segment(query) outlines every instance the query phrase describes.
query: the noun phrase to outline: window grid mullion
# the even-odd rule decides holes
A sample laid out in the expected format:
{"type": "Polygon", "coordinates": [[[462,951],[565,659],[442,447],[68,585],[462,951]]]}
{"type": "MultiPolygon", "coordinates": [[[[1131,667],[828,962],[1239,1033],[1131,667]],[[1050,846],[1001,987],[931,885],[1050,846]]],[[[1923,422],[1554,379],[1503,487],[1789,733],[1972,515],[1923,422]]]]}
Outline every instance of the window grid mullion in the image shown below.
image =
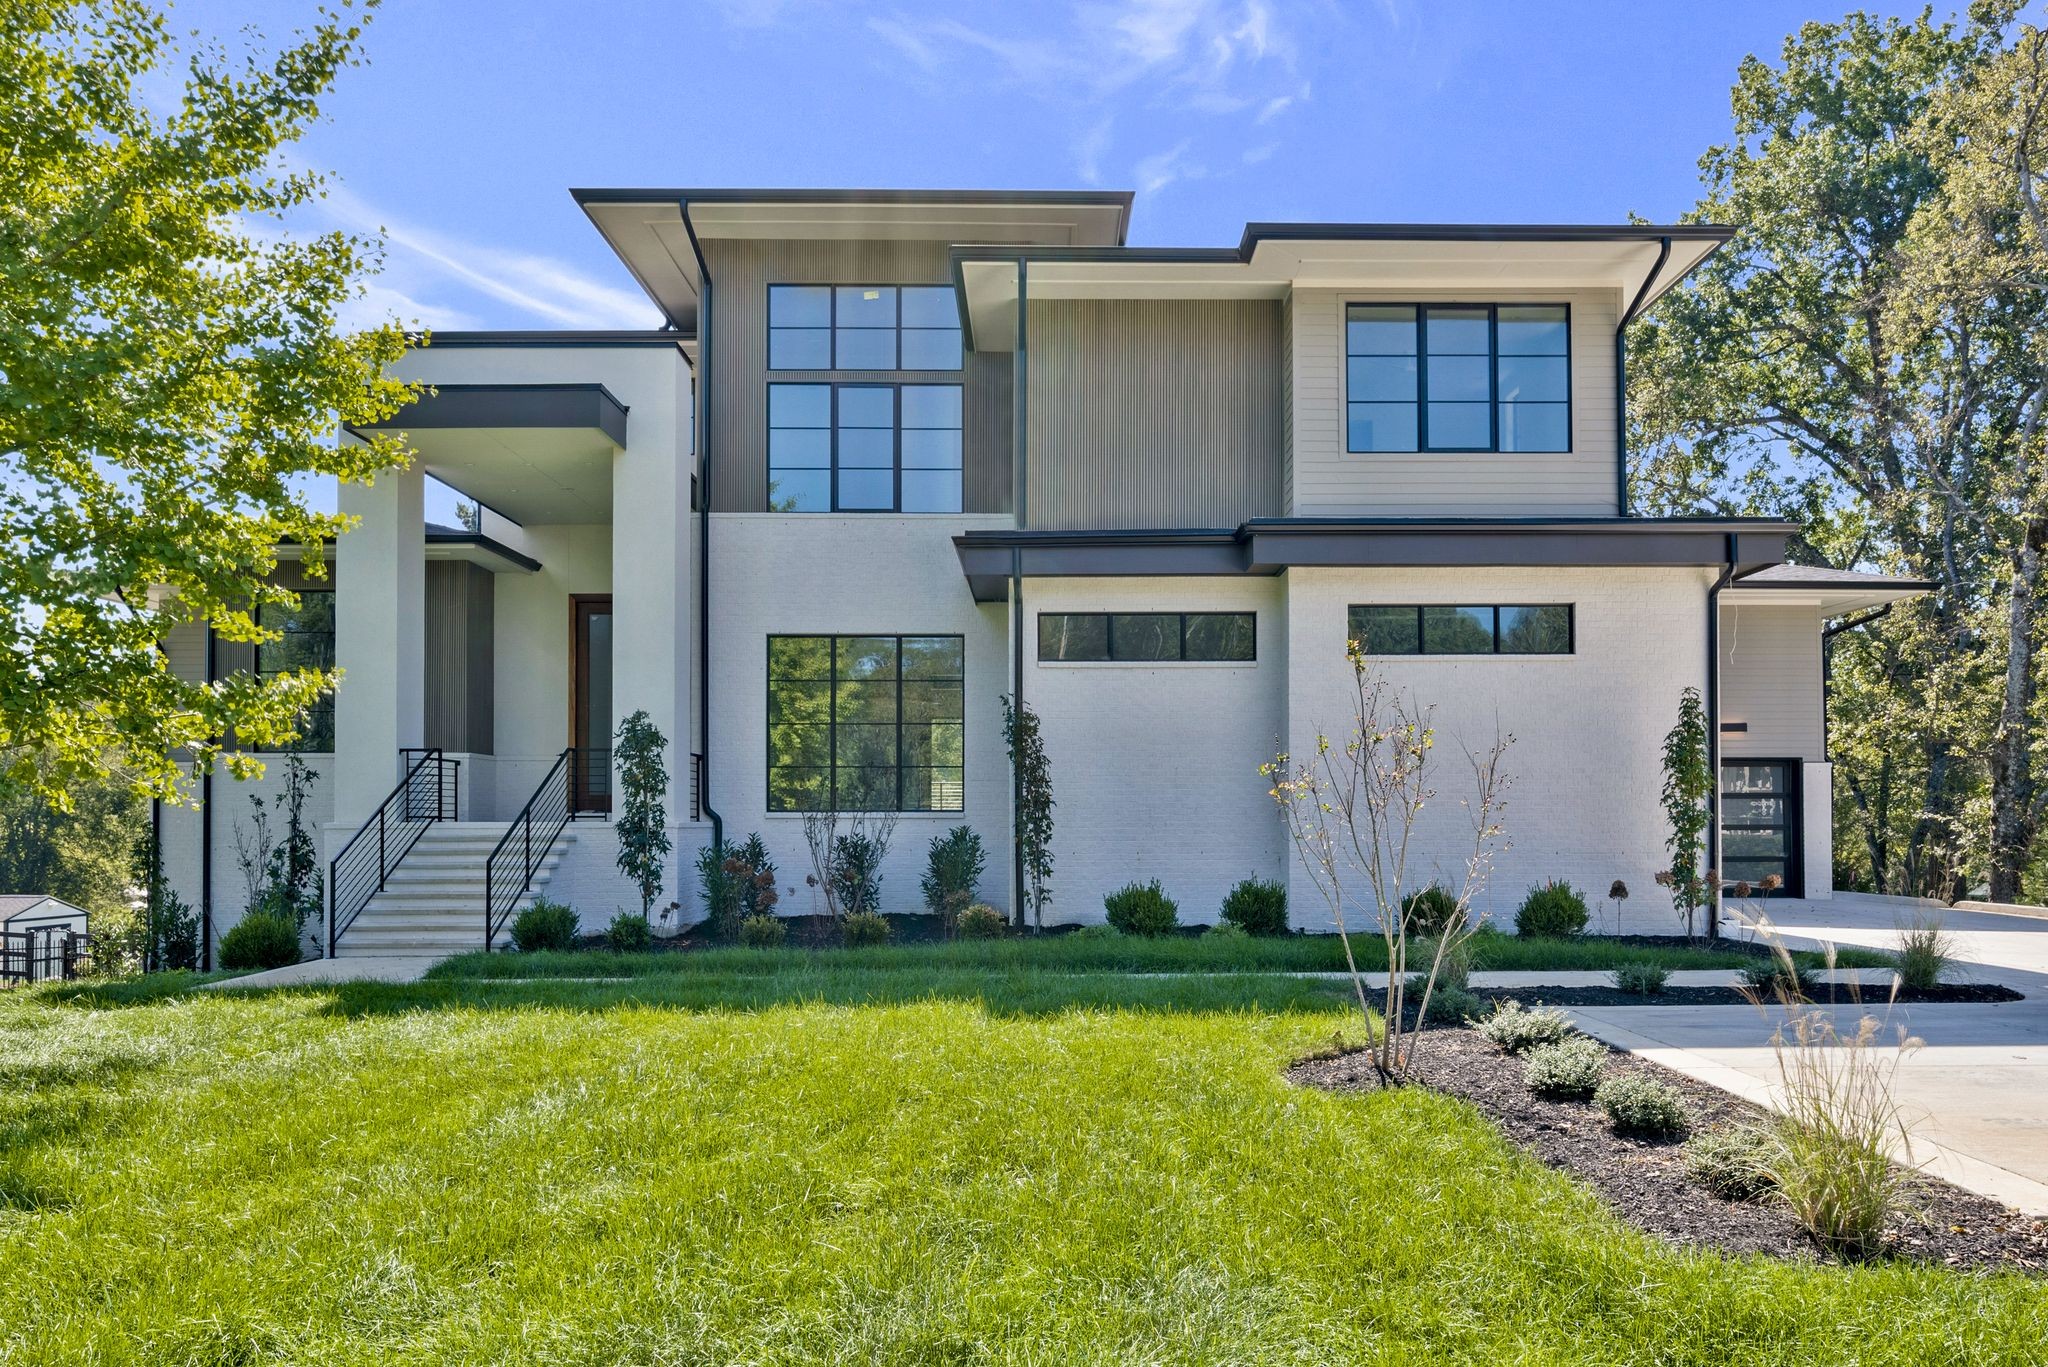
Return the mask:
{"type": "Polygon", "coordinates": [[[1497,452],[1500,448],[1499,419],[1499,387],[1498,378],[1499,366],[1497,305],[1489,305],[1487,309],[1489,342],[1487,359],[1489,386],[1489,450],[1497,452]]]}
{"type": "Polygon", "coordinates": [[[1414,309],[1416,336],[1415,342],[1417,362],[1417,445],[1420,450],[1426,452],[1432,449],[1428,432],[1428,401],[1427,306],[1418,304],[1414,309]]]}
{"type": "Polygon", "coordinates": [[[903,785],[904,773],[903,676],[903,637],[897,635],[894,639],[895,647],[895,712],[894,716],[895,744],[894,786],[895,802],[894,810],[900,812],[904,810],[904,794],[903,785]]]}

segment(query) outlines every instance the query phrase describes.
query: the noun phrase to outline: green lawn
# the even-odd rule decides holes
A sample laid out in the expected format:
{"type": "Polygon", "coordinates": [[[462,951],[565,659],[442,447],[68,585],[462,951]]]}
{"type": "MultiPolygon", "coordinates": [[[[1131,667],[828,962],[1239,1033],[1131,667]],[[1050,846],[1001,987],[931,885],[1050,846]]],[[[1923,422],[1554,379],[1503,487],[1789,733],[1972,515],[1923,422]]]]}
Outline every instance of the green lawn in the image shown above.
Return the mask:
{"type": "MultiPolygon", "coordinates": [[[[1327,935],[1253,939],[1060,935],[1042,938],[917,944],[842,950],[717,948],[680,956],[672,952],[627,955],[598,952],[468,955],[449,960],[434,971],[441,978],[593,977],[781,973],[800,968],[883,970],[971,969],[975,971],[1037,969],[1059,972],[1341,972],[1345,966],[1341,942],[1327,935]]],[[[1476,969],[1607,969],[1629,962],[1655,962],[1672,969],[1735,968],[1755,960],[1750,955],[1730,950],[1634,947],[1595,937],[1560,940],[1526,939],[1483,929],[1472,941],[1476,969]]],[[[1363,967],[1384,969],[1386,950],[1376,935],[1352,938],[1353,950],[1363,967]]],[[[1891,957],[1877,951],[1845,946],[1836,957],[1840,967],[1888,966],[1891,957]]],[[[1795,957],[1819,967],[1821,955],[1802,951],[1795,957]]]]}
{"type": "Polygon", "coordinates": [[[813,960],[780,971],[711,969],[612,984],[443,982],[253,993],[194,993],[180,980],[0,993],[0,1358],[33,1362],[1208,1362],[1901,1363],[2026,1361],[2048,1337],[2048,1289],[2036,1282],[1888,1266],[1850,1271],[1682,1255],[1622,1227],[1579,1187],[1524,1158],[1466,1106],[1420,1093],[1345,1098],[1291,1089],[1279,1075],[1287,1060],[1360,1028],[1329,983],[1252,975],[1142,979],[1021,969],[884,969],[871,957],[856,974],[813,960]]]}

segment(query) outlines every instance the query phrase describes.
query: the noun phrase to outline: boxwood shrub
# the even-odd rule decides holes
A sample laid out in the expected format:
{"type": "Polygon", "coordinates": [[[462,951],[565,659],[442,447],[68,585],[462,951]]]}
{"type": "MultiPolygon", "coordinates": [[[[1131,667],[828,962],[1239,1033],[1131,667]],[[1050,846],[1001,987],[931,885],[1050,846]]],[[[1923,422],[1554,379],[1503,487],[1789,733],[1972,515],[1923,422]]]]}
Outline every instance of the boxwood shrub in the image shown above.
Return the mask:
{"type": "Polygon", "coordinates": [[[1128,935],[1156,936],[1168,933],[1178,926],[1177,904],[1165,894],[1159,881],[1155,879],[1147,884],[1131,883],[1105,897],[1104,904],[1108,923],[1118,931],[1128,935]]]}

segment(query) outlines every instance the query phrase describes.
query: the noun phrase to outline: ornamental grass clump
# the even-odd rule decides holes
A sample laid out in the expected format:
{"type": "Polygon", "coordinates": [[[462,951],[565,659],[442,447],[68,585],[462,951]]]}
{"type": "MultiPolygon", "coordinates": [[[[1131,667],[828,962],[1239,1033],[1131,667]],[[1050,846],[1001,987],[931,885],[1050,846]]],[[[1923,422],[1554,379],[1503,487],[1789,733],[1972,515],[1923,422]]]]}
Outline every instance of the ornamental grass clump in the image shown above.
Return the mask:
{"type": "Polygon", "coordinates": [[[1753,1202],[1762,1200],[1774,1190],[1771,1168],[1776,1156],[1776,1144],[1771,1133],[1745,1124],[1701,1131],[1687,1140],[1684,1150],[1684,1168],[1689,1177],[1725,1201],[1753,1202]]]}
{"type": "Polygon", "coordinates": [[[1661,965],[1649,962],[1632,962],[1617,966],[1612,972],[1613,983],[1619,991],[1641,996],[1659,995],[1664,991],[1670,971],[1661,965]]]}
{"type": "Polygon", "coordinates": [[[1629,1073],[1610,1078],[1599,1085],[1592,1098],[1607,1115],[1611,1126],[1617,1133],[1652,1139],[1681,1138],[1689,1129],[1689,1119],[1680,1094],[1668,1084],[1639,1073],[1629,1073]]]}
{"type": "Polygon", "coordinates": [[[1954,938],[1938,913],[1921,912],[1899,928],[1899,943],[1895,958],[1900,986],[1910,991],[1925,992],[1937,988],[1954,960],[1956,949],[1954,938]]]}
{"type": "Polygon", "coordinates": [[[1510,1054],[1520,1054],[1541,1046],[1560,1042],[1574,1033],[1569,1021],[1562,1012],[1546,1007],[1527,1009],[1517,1000],[1510,998],[1499,1002],[1494,1011],[1476,1027],[1481,1035],[1510,1054]]]}
{"type": "Polygon", "coordinates": [[[1586,1100],[1593,1096],[1601,1083],[1609,1051],[1596,1040],[1580,1036],[1535,1048],[1528,1053],[1524,1066],[1524,1079],[1531,1092],[1541,1097],[1562,1100],[1586,1100]]]}
{"type": "Polygon", "coordinates": [[[1455,896],[1438,884],[1433,883],[1404,897],[1400,906],[1408,935],[1417,939],[1438,940],[1448,931],[1463,924],[1466,915],[1455,896]]]}

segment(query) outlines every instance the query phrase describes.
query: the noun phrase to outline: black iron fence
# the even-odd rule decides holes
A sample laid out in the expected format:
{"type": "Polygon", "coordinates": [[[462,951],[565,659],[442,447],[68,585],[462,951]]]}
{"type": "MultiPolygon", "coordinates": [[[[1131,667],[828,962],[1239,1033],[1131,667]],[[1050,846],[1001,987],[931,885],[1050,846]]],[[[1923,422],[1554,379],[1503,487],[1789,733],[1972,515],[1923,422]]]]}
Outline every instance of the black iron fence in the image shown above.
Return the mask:
{"type": "Polygon", "coordinates": [[[565,826],[574,819],[579,806],[587,800],[596,755],[600,753],[572,748],[563,750],[512,823],[486,862],[484,946],[487,951],[522,897],[531,888],[535,874],[565,826]]]}
{"type": "Polygon", "coordinates": [[[87,937],[72,931],[27,930],[23,931],[0,931],[0,985],[9,986],[48,981],[70,980],[78,977],[87,956],[87,937]]]}

